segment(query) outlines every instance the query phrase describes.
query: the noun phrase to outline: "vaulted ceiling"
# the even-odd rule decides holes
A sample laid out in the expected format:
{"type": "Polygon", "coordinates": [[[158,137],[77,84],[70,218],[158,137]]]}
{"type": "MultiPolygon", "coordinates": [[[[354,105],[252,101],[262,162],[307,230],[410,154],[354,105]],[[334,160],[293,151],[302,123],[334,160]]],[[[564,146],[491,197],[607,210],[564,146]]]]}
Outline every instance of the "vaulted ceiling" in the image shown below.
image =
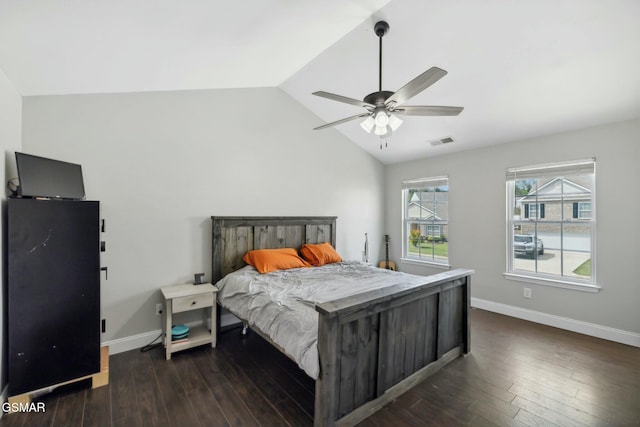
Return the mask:
{"type": "Polygon", "coordinates": [[[248,0],[235,2],[216,0],[145,0],[86,2],[71,0],[0,0],[0,67],[22,96],[278,86],[318,116],[318,125],[364,112],[362,108],[311,96],[312,91],[322,90],[358,99],[378,89],[378,40],[372,29],[375,22],[384,19],[391,25],[383,41],[383,90],[395,91],[432,65],[449,71],[446,76],[411,100],[411,105],[449,105],[466,107],[458,117],[407,117],[382,151],[378,138],[363,131],[356,120],[316,132],[341,133],[386,164],[523,139],[640,117],[640,2],[636,0],[349,0],[298,1],[286,0],[248,0]],[[446,136],[454,140],[448,144],[432,144],[446,136]]]}

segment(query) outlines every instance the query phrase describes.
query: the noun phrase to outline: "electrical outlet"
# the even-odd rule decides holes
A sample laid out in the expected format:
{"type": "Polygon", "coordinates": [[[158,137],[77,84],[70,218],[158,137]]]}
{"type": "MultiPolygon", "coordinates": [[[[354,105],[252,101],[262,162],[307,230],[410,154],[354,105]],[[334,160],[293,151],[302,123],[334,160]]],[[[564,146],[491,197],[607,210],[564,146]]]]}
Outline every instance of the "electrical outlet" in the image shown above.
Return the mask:
{"type": "Polygon", "coordinates": [[[156,304],[155,309],[156,316],[162,315],[161,314],[163,309],[163,305],[161,304],[156,304]]]}
{"type": "Polygon", "coordinates": [[[532,292],[531,288],[524,288],[524,290],[523,294],[524,298],[532,298],[532,292]]]}

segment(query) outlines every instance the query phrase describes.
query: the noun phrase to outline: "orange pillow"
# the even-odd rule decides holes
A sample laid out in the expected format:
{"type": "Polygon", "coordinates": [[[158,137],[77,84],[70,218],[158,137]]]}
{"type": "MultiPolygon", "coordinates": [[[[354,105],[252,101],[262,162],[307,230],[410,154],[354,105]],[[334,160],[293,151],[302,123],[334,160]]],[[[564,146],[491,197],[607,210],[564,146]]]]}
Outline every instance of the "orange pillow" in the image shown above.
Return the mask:
{"type": "Polygon", "coordinates": [[[246,253],[243,258],[246,263],[256,268],[261,274],[281,270],[304,267],[310,267],[310,264],[298,256],[297,250],[293,248],[278,248],[276,249],[267,249],[253,250],[246,253]]]}
{"type": "Polygon", "coordinates": [[[304,244],[301,249],[302,257],[312,265],[315,266],[321,266],[323,265],[342,261],[340,256],[331,245],[328,241],[324,243],[316,244],[304,244]]]}

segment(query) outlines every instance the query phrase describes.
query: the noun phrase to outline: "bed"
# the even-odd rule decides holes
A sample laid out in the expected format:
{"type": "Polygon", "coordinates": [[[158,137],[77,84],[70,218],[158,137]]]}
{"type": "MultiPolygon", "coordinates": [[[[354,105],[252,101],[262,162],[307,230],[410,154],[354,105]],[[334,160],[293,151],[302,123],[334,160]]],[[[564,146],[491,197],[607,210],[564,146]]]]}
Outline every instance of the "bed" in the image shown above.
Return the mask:
{"type": "MultiPolygon", "coordinates": [[[[457,269],[415,280],[409,280],[332,300],[323,299],[312,307],[317,314],[317,359],[318,369],[316,381],[314,420],[315,426],[353,425],[364,419],[443,366],[470,350],[469,334],[470,280],[473,270],[457,269]]],[[[305,243],[336,243],[336,217],[225,217],[213,216],[212,221],[212,275],[214,284],[229,274],[246,268],[242,258],[246,252],[255,249],[300,247],[305,243]]],[[[253,329],[290,357],[294,358],[259,328],[254,325],[253,329]]]]}

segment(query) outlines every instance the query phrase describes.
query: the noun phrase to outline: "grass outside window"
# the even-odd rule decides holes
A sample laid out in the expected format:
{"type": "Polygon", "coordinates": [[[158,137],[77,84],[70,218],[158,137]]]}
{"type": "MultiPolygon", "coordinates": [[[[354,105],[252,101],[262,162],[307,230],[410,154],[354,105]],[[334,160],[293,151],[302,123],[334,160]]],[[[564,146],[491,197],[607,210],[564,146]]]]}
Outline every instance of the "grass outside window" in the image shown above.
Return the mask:
{"type": "Polygon", "coordinates": [[[591,277],[591,259],[588,259],[574,270],[573,271],[574,274],[581,276],[591,277]]]}
{"type": "Polygon", "coordinates": [[[415,245],[409,243],[409,255],[417,255],[421,254],[426,255],[431,255],[432,253],[436,257],[448,257],[448,242],[422,242],[415,245]]]}

